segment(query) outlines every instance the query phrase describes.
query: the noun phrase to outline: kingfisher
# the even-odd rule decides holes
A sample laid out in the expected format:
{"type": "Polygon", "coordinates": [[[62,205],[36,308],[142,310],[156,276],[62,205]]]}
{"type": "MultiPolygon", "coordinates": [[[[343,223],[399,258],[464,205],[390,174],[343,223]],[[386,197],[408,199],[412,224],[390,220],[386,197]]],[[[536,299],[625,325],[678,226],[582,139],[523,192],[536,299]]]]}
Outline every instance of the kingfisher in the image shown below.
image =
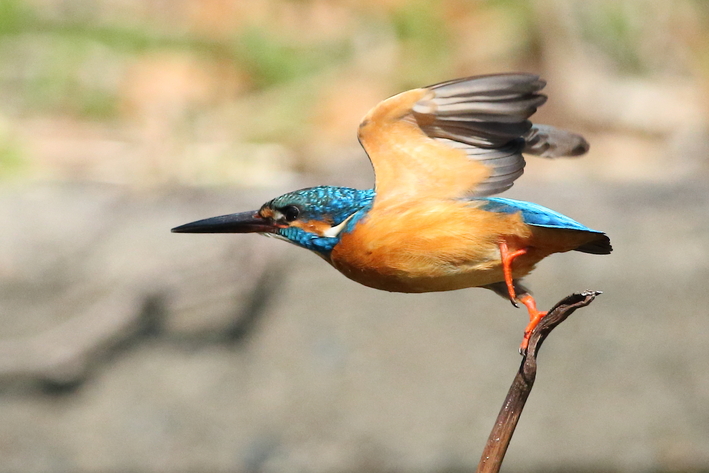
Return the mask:
{"type": "Polygon", "coordinates": [[[545,256],[574,250],[591,254],[610,254],[612,249],[608,236],[559,213],[534,203],[492,196],[509,189],[523,173],[526,154],[547,158],[581,156],[590,148],[583,136],[547,125],[532,124],[529,118],[548,98],[540,92],[546,84],[537,74],[509,73],[462,78],[403,92],[379,103],[365,115],[359,126],[358,137],[376,173],[374,188],[362,190],[345,187],[319,186],[289,192],[263,204],[260,209],[204,219],[173,228],[175,233],[257,233],[274,236],[314,252],[351,280],[372,288],[393,292],[418,293],[483,287],[526,307],[530,317],[520,348],[524,353],[531,332],[546,313],[537,309],[535,299],[521,281],[545,256]]]}

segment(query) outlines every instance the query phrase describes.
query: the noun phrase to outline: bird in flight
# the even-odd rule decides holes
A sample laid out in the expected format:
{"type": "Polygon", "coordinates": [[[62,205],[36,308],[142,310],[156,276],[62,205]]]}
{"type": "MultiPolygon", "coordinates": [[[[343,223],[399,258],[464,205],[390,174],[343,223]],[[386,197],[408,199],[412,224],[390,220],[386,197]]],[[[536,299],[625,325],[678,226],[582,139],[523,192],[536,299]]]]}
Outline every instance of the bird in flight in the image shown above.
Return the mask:
{"type": "Polygon", "coordinates": [[[358,137],[375,171],[374,189],[361,190],[344,187],[320,186],[289,192],[262,205],[260,209],[199,220],[171,229],[178,233],[258,233],[275,236],[317,253],[345,276],[368,287],[394,292],[415,293],[483,287],[526,307],[530,317],[521,346],[524,352],[530,333],[546,313],[538,310],[533,296],[519,281],[548,255],[574,250],[592,254],[609,254],[613,248],[604,232],[593,230],[561,214],[533,203],[492,196],[509,189],[525,169],[524,153],[547,158],[583,155],[589,146],[582,136],[546,125],[532,124],[528,119],[547,99],[540,91],[546,84],[537,75],[516,73],[470,77],[406,91],[381,102],[366,114],[359,126],[358,137]]]}

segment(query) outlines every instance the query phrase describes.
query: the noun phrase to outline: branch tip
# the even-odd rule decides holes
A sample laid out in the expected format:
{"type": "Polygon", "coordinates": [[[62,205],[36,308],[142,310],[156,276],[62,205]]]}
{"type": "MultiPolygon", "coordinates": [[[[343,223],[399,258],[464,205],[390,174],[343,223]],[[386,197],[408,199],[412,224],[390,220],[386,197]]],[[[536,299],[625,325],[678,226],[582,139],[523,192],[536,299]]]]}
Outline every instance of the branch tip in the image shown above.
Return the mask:
{"type": "Polygon", "coordinates": [[[537,353],[542,343],[552,330],[578,309],[587,306],[603,292],[588,290],[583,292],[571,294],[557,303],[541,320],[530,335],[528,347],[523,356],[522,362],[509,390],[486,445],[477,469],[477,473],[499,473],[500,468],[513,433],[516,427],[522,411],[533,386],[536,375],[537,363],[537,353]]]}

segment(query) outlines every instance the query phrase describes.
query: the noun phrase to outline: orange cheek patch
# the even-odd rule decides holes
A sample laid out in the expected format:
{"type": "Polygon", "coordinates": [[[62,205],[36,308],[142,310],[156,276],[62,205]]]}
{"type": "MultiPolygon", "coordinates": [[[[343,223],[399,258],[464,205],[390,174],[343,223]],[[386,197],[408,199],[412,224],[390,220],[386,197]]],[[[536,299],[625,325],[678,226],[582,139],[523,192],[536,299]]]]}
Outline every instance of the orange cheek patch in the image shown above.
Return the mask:
{"type": "Polygon", "coordinates": [[[332,226],[331,222],[323,221],[312,220],[308,221],[294,221],[289,225],[300,228],[307,232],[316,234],[323,237],[325,231],[329,230],[332,226]]]}
{"type": "Polygon", "coordinates": [[[273,218],[274,215],[273,210],[267,207],[264,207],[258,212],[261,217],[264,218],[273,218]]]}

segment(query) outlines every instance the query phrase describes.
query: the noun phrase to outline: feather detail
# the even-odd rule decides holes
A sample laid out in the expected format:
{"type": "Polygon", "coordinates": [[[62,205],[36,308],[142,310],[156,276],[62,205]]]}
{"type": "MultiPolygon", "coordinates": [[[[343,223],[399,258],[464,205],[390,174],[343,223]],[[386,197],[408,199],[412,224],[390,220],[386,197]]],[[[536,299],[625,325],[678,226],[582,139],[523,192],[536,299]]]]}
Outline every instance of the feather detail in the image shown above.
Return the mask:
{"type": "Polygon", "coordinates": [[[548,125],[535,125],[524,135],[525,145],[523,152],[546,158],[567,157],[576,157],[585,154],[589,149],[589,144],[582,136],[565,130],[561,130],[548,125]]]}
{"type": "Polygon", "coordinates": [[[371,161],[375,172],[376,202],[428,197],[453,198],[470,193],[478,183],[483,181],[491,174],[491,168],[469,159],[464,151],[447,146],[432,139],[423,132],[411,114],[411,109],[416,102],[432,92],[425,89],[414,89],[386,100],[373,109],[362,121],[359,131],[359,138],[371,161]]]}
{"type": "MultiPolygon", "coordinates": [[[[570,243],[559,243],[563,233],[548,234],[550,238],[559,249],[553,252],[574,250],[594,254],[609,254],[613,251],[610,240],[603,232],[591,229],[562,214],[537,204],[505,198],[484,198],[471,201],[480,203],[480,208],[487,211],[508,214],[519,214],[525,223],[536,228],[544,228],[556,230],[569,230],[573,232],[563,237],[570,243]]],[[[536,233],[542,233],[539,229],[536,233]]]]}
{"type": "Polygon", "coordinates": [[[586,152],[589,144],[579,135],[545,125],[533,125],[528,119],[547,99],[540,91],[546,83],[534,74],[499,74],[459,79],[405,92],[382,102],[367,114],[360,125],[359,139],[369,156],[375,170],[378,199],[383,200],[393,196],[425,195],[438,198],[493,195],[505,191],[524,173],[525,161],[522,152],[547,157],[576,156],[586,152]]]}
{"type": "Polygon", "coordinates": [[[490,197],[471,201],[480,203],[482,209],[492,212],[511,214],[519,213],[526,224],[543,227],[564,229],[584,231],[596,233],[603,233],[591,229],[568,217],[562,214],[537,204],[523,201],[497,197],[490,197]]]}

